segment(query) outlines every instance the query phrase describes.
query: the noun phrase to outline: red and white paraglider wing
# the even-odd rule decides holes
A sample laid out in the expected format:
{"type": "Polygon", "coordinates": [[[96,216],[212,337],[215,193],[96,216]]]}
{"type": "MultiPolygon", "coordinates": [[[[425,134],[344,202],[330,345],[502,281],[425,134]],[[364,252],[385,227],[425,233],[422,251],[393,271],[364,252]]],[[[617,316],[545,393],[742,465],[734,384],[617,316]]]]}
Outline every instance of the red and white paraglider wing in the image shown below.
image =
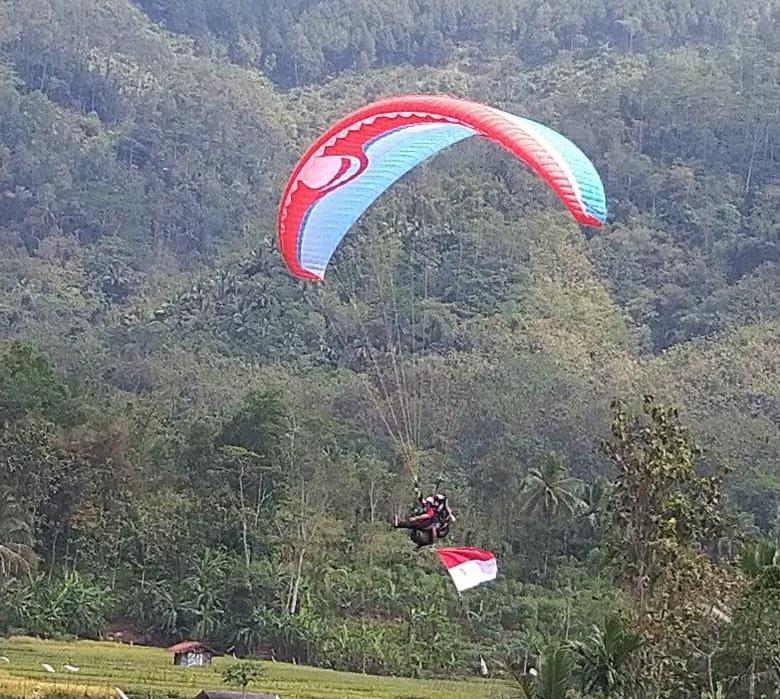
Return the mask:
{"type": "Polygon", "coordinates": [[[278,235],[284,259],[292,272],[301,278],[322,279],[329,261],[345,234],[360,216],[386,189],[421,162],[461,140],[478,135],[500,144],[527,164],[551,186],[579,223],[598,227],[607,219],[603,185],[592,163],[575,145],[556,132],[538,123],[479,104],[449,97],[429,96],[407,96],[378,102],[358,110],[336,123],[313,144],[295,168],[285,188],[280,205],[278,221],[278,235]]]}

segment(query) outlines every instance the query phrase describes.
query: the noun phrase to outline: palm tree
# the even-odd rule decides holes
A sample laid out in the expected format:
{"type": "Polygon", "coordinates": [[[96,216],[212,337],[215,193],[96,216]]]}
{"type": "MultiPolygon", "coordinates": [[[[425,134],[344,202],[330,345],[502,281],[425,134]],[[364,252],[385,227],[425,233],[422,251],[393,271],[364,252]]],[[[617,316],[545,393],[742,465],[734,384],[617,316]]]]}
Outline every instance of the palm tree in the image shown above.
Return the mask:
{"type": "Polygon", "coordinates": [[[540,654],[540,664],[539,673],[534,683],[532,695],[533,699],[565,699],[570,692],[574,667],[573,659],[569,648],[565,645],[551,645],[540,654]]]}
{"type": "Polygon", "coordinates": [[[515,699],[566,699],[571,693],[575,668],[575,657],[569,644],[552,639],[544,641],[540,645],[534,642],[530,642],[537,650],[529,656],[528,641],[519,640],[521,644],[510,649],[503,663],[504,669],[508,670],[513,679],[512,688],[515,699]]]}
{"type": "Polygon", "coordinates": [[[26,514],[16,501],[9,488],[0,488],[0,577],[5,577],[22,573],[29,574],[33,571],[37,562],[37,558],[32,548],[34,541],[30,525],[26,514]]]}
{"type": "Polygon", "coordinates": [[[757,578],[768,568],[780,565],[780,553],[771,541],[762,540],[760,541],[751,543],[745,546],[739,557],[740,568],[744,574],[751,578],[757,578]]]}
{"type": "Polygon", "coordinates": [[[718,683],[715,689],[702,692],[701,699],[726,699],[726,694],[723,683],[718,683]]]}
{"type": "Polygon", "coordinates": [[[583,491],[582,499],[584,506],[584,510],[580,513],[580,517],[587,520],[592,529],[597,529],[599,518],[605,510],[609,495],[609,488],[605,481],[601,478],[597,478],[584,486],[583,491]]]}
{"type": "Polygon", "coordinates": [[[570,643],[570,647],[578,657],[580,673],[585,693],[597,692],[606,698],[627,685],[626,666],[631,657],[642,645],[642,639],[637,635],[627,630],[621,620],[615,616],[609,616],[603,626],[594,626],[591,635],[582,641],[570,643]]]}
{"type": "Polygon", "coordinates": [[[742,572],[753,581],[753,586],[764,588],[780,588],[780,550],[770,541],[762,540],[746,545],[739,557],[739,565],[742,572]]]}
{"type": "Polygon", "coordinates": [[[570,475],[563,458],[558,453],[551,453],[544,460],[539,467],[530,469],[524,482],[522,512],[542,515],[549,521],[560,516],[570,517],[587,506],[579,496],[580,481],[570,475]]]}

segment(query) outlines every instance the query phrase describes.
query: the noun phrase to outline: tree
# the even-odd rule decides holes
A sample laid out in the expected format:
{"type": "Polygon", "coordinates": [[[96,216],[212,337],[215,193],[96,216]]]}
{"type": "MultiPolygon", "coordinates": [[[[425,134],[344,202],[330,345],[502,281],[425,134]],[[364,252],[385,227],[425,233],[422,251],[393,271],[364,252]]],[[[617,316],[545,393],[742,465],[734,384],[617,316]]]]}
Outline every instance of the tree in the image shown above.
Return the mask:
{"type": "Polygon", "coordinates": [[[521,531],[524,539],[521,545],[525,556],[534,563],[541,581],[547,578],[550,560],[568,548],[568,526],[572,517],[586,507],[579,495],[581,485],[580,481],[570,475],[562,456],[556,453],[550,453],[538,467],[531,468],[525,478],[520,496],[520,513],[526,516],[526,522],[521,531]]]}
{"type": "Polygon", "coordinates": [[[720,679],[732,688],[740,689],[749,696],[768,696],[775,692],[780,684],[780,591],[780,571],[778,550],[770,541],[750,542],[739,555],[739,566],[746,578],[744,586],[731,606],[725,644],[715,659],[716,668],[720,679]]]}
{"type": "Polygon", "coordinates": [[[514,680],[513,688],[517,691],[517,699],[565,699],[570,696],[573,685],[575,658],[570,645],[552,640],[548,640],[543,643],[531,662],[526,651],[521,662],[510,661],[507,666],[514,680]]]}
{"type": "Polygon", "coordinates": [[[613,403],[612,439],[604,443],[603,448],[617,469],[609,510],[611,519],[610,546],[616,579],[623,584],[632,602],[631,613],[632,631],[646,641],[639,650],[640,683],[664,696],[682,695],[696,690],[704,681],[697,673],[694,659],[710,657],[719,641],[718,620],[712,611],[730,596],[731,577],[707,557],[723,527],[723,517],[720,511],[721,476],[700,476],[694,463],[700,451],[688,428],[683,425],[675,408],[659,403],[651,396],[645,396],[642,414],[629,413],[620,402],[613,403]]]}
{"type": "Polygon", "coordinates": [[[4,487],[0,489],[0,578],[23,573],[28,575],[35,569],[37,558],[32,548],[33,544],[33,535],[26,514],[18,504],[9,488],[4,487]]]}
{"type": "Polygon", "coordinates": [[[574,659],[567,645],[551,643],[540,655],[540,664],[539,673],[533,687],[532,699],[566,699],[570,694],[572,683],[574,667],[574,659]]]}
{"type": "Polygon", "coordinates": [[[245,697],[247,688],[253,683],[263,678],[265,674],[263,669],[260,663],[245,661],[232,664],[222,670],[221,675],[223,682],[232,686],[241,688],[243,697],[245,697]]]}
{"type": "Polygon", "coordinates": [[[681,424],[676,408],[657,403],[652,396],[645,396],[642,416],[628,413],[620,402],[613,403],[612,440],[604,443],[603,448],[618,470],[609,509],[612,522],[612,553],[618,563],[618,577],[628,584],[639,614],[644,613],[655,598],[657,586],[672,582],[669,576],[682,572],[674,567],[688,554],[701,554],[716,540],[724,524],[719,510],[722,476],[700,477],[695,468],[695,459],[701,453],[688,428],[681,424]]]}
{"type": "Polygon", "coordinates": [[[31,346],[17,341],[5,346],[0,357],[0,422],[9,423],[30,415],[41,418],[60,425],[71,426],[79,423],[82,419],[83,405],[73,395],[71,390],[58,375],[48,357],[31,346]]]}
{"type": "Polygon", "coordinates": [[[748,543],[740,553],[738,563],[743,574],[749,578],[754,588],[771,588],[780,589],[780,552],[772,542],[764,540],[748,543]]]}
{"type": "Polygon", "coordinates": [[[570,475],[562,456],[552,452],[542,462],[541,466],[530,469],[524,484],[524,499],[522,507],[523,512],[540,515],[549,521],[561,517],[569,517],[586,507],[579,495],[580,482],[570,475]]]}
{"type": "Polygon", "coordinates": [[[629,685],[628,666],[634,654],[642,646],[642,640],[639,635],[627,630],[623,622],[619,617],[613,615],[608,617],[602,626],[593,626],[591,634],[583,640],[570,643],[571,647],[578,659],[578,668],[583,689],[588,694],[596,692],[605,697],[611,697],[629,685]]]}

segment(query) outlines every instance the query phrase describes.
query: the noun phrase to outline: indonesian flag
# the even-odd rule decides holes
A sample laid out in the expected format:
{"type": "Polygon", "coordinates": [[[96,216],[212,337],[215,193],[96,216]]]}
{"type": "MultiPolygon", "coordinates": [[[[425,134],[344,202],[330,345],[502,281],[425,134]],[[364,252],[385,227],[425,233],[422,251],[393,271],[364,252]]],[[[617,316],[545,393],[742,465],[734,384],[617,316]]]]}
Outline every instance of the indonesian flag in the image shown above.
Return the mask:
{"type": "Polygon", "coordinates": [[[483,583],[494,580],[497,575],[497,563],[494,555],[479,548],[468,547],[452,548],[444,548],[436,550],[443,564],[447,569],[456,587],[459,592],[475,587],[483,583]]]}

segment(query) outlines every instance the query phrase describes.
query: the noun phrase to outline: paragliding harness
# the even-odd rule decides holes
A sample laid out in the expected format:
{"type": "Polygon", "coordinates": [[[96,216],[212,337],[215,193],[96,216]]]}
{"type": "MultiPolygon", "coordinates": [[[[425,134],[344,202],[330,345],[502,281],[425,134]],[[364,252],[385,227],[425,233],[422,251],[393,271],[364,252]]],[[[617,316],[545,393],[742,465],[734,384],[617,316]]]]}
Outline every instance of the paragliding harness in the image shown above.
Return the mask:
{"type": "Polygon", "coordinates": [[[399,521],[396,517],[393,524],[397,528],[410,529],[410,539],[420,548],[431,545],[438,539],[443,539],[449,534],[450,524],[452,517],[448,504],[446,495],[440,493],[423,499],[419,486],[415,480],[416,496],[416,504],[408,520],[404,522],[399,521]]]}

